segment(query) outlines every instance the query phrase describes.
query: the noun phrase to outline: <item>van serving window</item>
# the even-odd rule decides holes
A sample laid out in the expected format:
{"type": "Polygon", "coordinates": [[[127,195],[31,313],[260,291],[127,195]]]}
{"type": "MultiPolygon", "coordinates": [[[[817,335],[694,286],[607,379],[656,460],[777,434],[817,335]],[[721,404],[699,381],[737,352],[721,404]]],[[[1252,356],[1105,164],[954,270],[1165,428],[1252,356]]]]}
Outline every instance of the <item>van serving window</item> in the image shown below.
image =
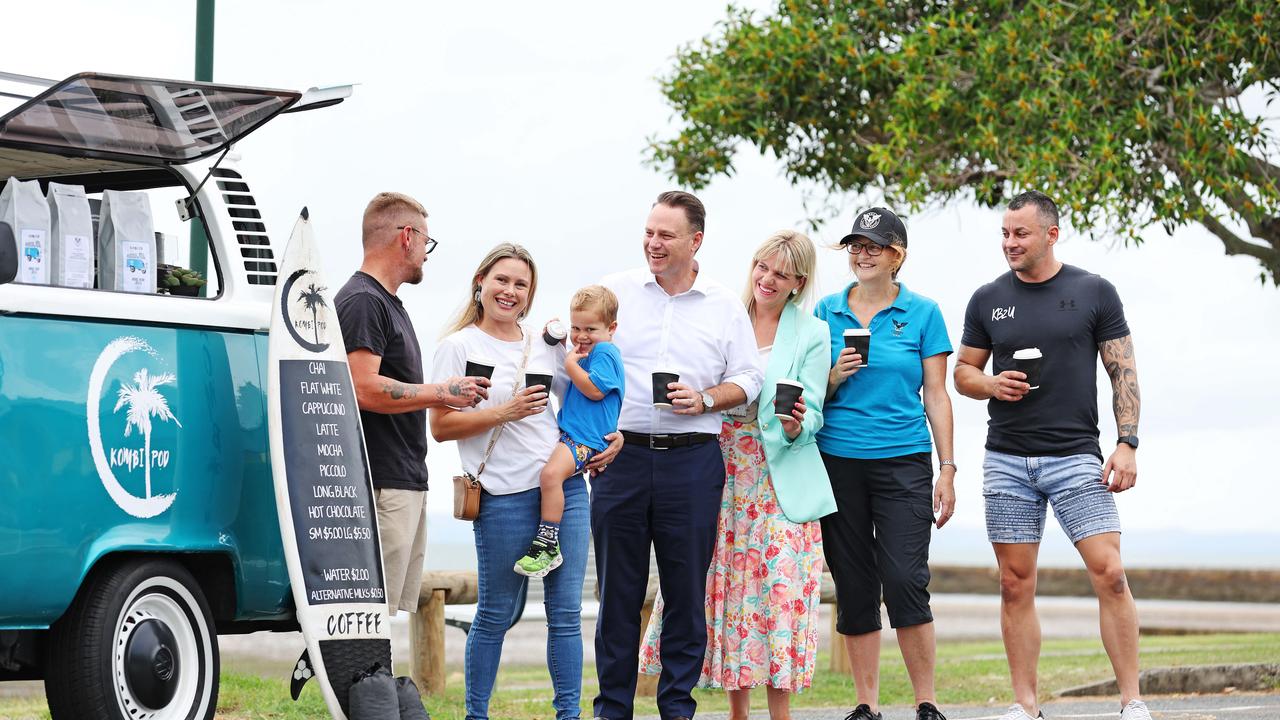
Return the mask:
{"type": "Polygon", "coordinates": [[[83,74],[69,77],[0,119],[0,146],[58,151],[62,154],[147,163],[183,164],[221,151],[297,101],[300,96],[297,92],[179,81],[136,78],[98,74],[83,74]]]}

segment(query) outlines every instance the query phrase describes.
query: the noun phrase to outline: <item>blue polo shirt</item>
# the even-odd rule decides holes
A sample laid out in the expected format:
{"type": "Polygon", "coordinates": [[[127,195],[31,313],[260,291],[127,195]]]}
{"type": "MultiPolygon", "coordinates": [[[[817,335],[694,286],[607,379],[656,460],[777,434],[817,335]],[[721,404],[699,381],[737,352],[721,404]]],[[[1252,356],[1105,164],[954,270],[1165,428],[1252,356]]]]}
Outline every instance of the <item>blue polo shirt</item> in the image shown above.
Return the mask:
{"type": "Polygon", "coordinates": [[[560,429],[565,432],[576,442],[599,451],[609,446],[604,436],[617,430],[625,383],[624,368],[621,354],[616,345],[611,342],[596,343],[588,355],[579,362],[579,366],[588,373],[589,379],[605,396],[600,400],[594,401],[584,396],[570,380],[564,397],[558,420],[560,429]]]}
{"type": "MultiPolygon", "coordinates": [[[[878,313],[870,323],[871,336],[868,365],[846,380],[823,406],[825,423],[816,436],[819,449],[827,454],[854,459],[879,459],[932,451],[932,444],[921,395],[923,376],[922,359],[939,354],[950,354],[953,350],[939,306],[933,300],[911,292],[900,282],[898,296],[891,305],[878,313]]],[[[829,324],[832,340],[832,364],[844,347],[843,333],[846,329],[862,327],[847,305],[848,292],[857,283],[852,283],[839,292],[822,298],[815,309],[815,315],[829,324]]]]}

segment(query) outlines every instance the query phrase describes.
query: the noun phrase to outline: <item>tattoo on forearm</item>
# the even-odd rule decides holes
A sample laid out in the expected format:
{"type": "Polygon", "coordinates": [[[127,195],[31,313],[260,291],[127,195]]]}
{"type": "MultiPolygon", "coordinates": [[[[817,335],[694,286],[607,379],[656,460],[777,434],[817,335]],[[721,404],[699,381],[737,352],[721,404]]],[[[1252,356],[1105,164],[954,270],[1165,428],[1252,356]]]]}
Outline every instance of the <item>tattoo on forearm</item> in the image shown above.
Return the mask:
{"type": "Polygon", "coordinates": [[[419,392],[419,388],[415,385],[409,385],[397,382],[384,382],[381,390],[395,400],[408,399],[416,397],[419,392]]]}
{"type": "Polygon", "coordinates": [[[1111,379],[1113,390],[1113,408],[1120,436],[1137,435],[1141,402],[1131,335],[1125,337],[1101,343],[1099,347],[1106,372],[1111,379]]]}

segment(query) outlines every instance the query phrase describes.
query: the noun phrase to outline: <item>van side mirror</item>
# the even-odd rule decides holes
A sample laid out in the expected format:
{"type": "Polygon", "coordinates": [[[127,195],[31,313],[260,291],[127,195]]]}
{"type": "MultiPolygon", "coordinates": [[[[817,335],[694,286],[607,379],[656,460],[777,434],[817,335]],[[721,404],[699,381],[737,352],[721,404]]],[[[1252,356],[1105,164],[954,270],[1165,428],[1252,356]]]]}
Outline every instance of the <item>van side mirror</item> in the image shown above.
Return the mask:
{"type": "Polygon", "coordinates": [[[0,284],[6,284],[11,282],[15,279],[18,267],[17,248],[15,236],[12,229],[8,223],[0,222],[0,284]]]}

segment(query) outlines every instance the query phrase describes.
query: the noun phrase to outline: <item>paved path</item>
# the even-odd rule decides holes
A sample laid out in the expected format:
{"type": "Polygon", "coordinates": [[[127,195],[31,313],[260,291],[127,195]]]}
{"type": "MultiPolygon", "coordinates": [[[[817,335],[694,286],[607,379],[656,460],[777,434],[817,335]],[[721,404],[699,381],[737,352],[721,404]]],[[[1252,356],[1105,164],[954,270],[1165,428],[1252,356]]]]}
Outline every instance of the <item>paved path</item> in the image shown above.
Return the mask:
{"type": "MultiPolygon", "coordinates": [[[[1154,720],[1275,720],[1280,717],[1280,694],[1233,694],[1229,695],[1151,698],[1147,701],[1154,720]]],[[[1119,707],[1116,700],[1054,701],[1041,706],[1047,720],[1117,720],[1119,707]]],[[[950,707],[943,709],[949,720],[998,720],[1005,711],[1004,707],[950,707]]],[[[795,710],[791,713],[793,720],[841,720],[849,709],[795,710]]],[[[905,707],[882,707],[884,720],[913,720],[915,710],[905,707]]],[[[698,713],[698,720],[726,720],[727,713],[698,713]]],[[[751,715],[751,720],[768,720],[768,711],[762,710],[751,715]]],[[[655,716],[636,720],[658,720],[655,716]]]]}

